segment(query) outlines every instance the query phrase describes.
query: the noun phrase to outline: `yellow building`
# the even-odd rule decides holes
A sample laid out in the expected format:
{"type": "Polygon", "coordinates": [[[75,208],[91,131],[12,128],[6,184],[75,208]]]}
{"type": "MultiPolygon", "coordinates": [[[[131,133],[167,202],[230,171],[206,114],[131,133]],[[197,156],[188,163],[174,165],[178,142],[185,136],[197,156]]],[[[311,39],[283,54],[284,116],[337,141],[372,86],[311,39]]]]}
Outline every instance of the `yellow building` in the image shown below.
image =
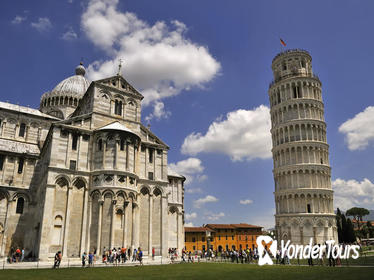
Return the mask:
{"type": "Polygon", "coordinates": [[[203,251],[208,249],[206,248],[211,248],[212,250],[220,252],[230,250],[245,249],[249,248],[253,249],[257,247],[256,242],[256,238],[260,235],[262,235],[262,227],[243,223],[238,224],[208,224],[201,227],[185,227],[185,250],[193,252],[196,251],[203,251]]]}

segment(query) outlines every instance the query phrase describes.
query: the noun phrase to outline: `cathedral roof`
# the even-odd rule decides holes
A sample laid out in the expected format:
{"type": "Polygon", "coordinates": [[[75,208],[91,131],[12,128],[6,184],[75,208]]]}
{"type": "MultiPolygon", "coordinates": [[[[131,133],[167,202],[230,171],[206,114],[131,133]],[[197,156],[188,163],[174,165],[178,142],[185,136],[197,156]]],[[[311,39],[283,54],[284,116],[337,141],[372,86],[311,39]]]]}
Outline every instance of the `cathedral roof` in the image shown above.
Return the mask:
{"type": "Polygon", "coordinates": [[[36,109],[9,103],[0,101],[0,108],[14,111],[26,114],[29,114],[41,117],[43,117],[51,119],[56,119],[55,117],[45,114],[36,109]]]}
{"type": "Polygon", "coordinates": [[[179,174],[174,171],[169,167],[168,168],[168,176],[182,178],[186,179],[185,178],[185,177],[179,174]]]}
{"type": "Polygon", "coordinates": [[[126,127],[126,126],[122,124],[117,121],[110,124],[109,124],[97,129],[98,130],[116,130],[128,132],[133,134],[138,135],[130,129],[126,127]]]}
{"type": "Polygon", "coordinates": [[[79,98],[81,98],[87,90],[90,84],[90,82],[84,77],[85,73],[85,69],[82,64],[81,64],[76,67],[75,71],[75,75],[69,77],[60,82],[53,90],[44,94],[43,93],[42,99],[46,97],[61,96],[71,96],[79,98]]]}

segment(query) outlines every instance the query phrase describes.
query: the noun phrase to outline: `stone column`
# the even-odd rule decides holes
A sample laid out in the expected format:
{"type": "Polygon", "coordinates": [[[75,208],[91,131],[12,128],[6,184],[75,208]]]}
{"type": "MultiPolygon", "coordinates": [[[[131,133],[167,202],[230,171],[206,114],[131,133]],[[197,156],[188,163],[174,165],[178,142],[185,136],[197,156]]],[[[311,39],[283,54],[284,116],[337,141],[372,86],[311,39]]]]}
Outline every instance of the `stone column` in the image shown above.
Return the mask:
{"type": "MultiPolygon", "coordinates": [[[[67,254],[67,246],[69,235],[68,237],[70,223],[70,219],[71,201],[71,196],[73,188],[74,187],[69,186],[67,189],[67,199],[65,219],[64,234],[63,243],[63,247],[62,252],[64,257],[68,257],[67,254]]],[[[74,236],[73,238],[75,238],[74,236]]]]}
{"type": "MultiPolygon", "coordinates": [[[[84,191],[84,199],[83,214],[81,231],[81,235],[80,250],[80,256],[87,250],[89,250],[89,248],[86,249],[86,242],[87,221],[88,195],[88,191],[86,188],[84,191]]],[[[88,253],[87,251],[86,253],[88,253]]]]}
{"type": "Polygon", "coordinates": [[[125,204],[124,205],[122,219],[123,232],[122,241],[122,247],[125,248],[126,248],[127,234],[127,220],[128,222],[127,215],[127,208],[129,203],[127,201],[123,203],[125,204]]]}
{"type": "Polygon", "coordinates": [[[56,186],[54,185],[46,185],[46,191],[44,199],[45,203],[44,204],[44,208],[40,210],[42,213],[43,220],[41,222],[40,227],[38,234],[38,244],[36,244],[36,253],[39,257],[39,259],[47,259],[49,252],[49,245],[51,241],[50,238],[51,227],[51,223],[54,219],[52,209],[53,211],[53,206],[55,202],[55,198],[54,194],[56,186]]]}
{"type": "Polygon", "coordinates": [[[162,196],[161,199],[161,256],[163,257],[167,257],[168,255],[168,229],[169,231],[167,218],[168,210],[167,212],[168,204],[167,196],[162,196]]]}
{"type": "Polygon", "coordinates": [[[151,256],[152,250],[152,222],[153,204],[153,195],[151,194],[149,194],[149,210],[148,231],[149,235],[148,236],[148,255],[151,256]]]}
{"type": "Polygon", "coordinates": [[[135,210],[135,241],[135,245],[137,249],[139,246],[139,242],[140,226],[140,209],[138,205],[136,205],[135,210]]]}
{"type": "Polygon", "coordinates": [[[177,237],[178,253],[180,253],[184,246],[184,242],[183,225],[183,213],[179,212],[177,218],[178,216],[177,225],[178,223],[177,232],[177,237]]]}
{"type": "Polygon", "coordinates": [[[88,219],[88,224],[86,234],[86,245],[87,251],[91,251],[90,244],[91,227],[92,221],[92,199],[89,195],[88,200],[88,216],[87,221],[88,219]]]}
{"type": "Polygon", "coordinates": [[[67,145],[66,153],[65,164],[66,168],[69,169],[69,155],[70,147],[72,140],[71,133],[68,134],[67,145]]]}
{"type": "Polygon", "coordinates": [[[102,223],[102,219],[103,205],[104,201],[103,199],[99,199],[98,201],[99,205],[99,210],[98,225],[97,242],[97,255],[100,256],[101,254],[101,239],[102,223]]]}
{"type": "Polygon", "coordinates": [[[113,199],[112,202],[112,206],[111,204],[112,209],[111,214],[111,221],[110,238],[110,248],[111,250],[114,246],[114,235],[115,237],[114,232],[115,234],[114,224],[115,210],[116,200],[113,199]]]}
{"type": "Polygon", "coordinates": [[[114,162],[113,167],[114,165],[114,169],[118,169],[118,145],[119,147],[118,142],[115,138],[115,149],[114,162]]]}
{"type": "Polygon", "coordinates": [[[132,251],[135,247],[136,249],[136,236],[135,238],[136,232],[136,216],[135,209],[136,207],[133,201],[131,202],[132,208],[131,207],[132,221],[132,234],[131,243],[132,251]]]}
{"type": "Polygon", "coordinates": [[[6,211],[4,225],[3,230],[3,234],[1,242],[1,247],[0,256],[5,257],[6,253],[5,255],[6,239],[7,233],[8,217],[8,213],[9,205],[11,202],[12,201],[7,199],[6,211]]]}
{"type": "Polygon", "coordinates": [[[107,141],[105,140],[102,141],[103,151],[103,169],[105,169],[106,165],[106,151],[107,141]]]}

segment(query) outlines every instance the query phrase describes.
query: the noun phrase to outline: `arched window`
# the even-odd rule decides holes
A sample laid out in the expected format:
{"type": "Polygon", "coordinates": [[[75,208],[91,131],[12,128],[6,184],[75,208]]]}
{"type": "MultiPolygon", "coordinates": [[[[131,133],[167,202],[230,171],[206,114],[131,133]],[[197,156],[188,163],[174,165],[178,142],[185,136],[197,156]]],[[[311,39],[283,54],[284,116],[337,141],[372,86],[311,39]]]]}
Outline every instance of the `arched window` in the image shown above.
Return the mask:
{"type": "Polygon", "coordinates": [[[115,113],[116,115],[120,115],[121,117],[122,113],[122,101],[115,100],[115,106],[114,110],[115,108],[115,113]]]}
{"type": "Polygon", "coordinates": [[[19,137],[24,137],[25,135],[25,131],[26,127],[25,123],[21,123],[19,131],[19,137]]]}
{"type": "Polygon", "coordinates": [[[98,142],[98,150],[101,151],[102,149],[102,142],[101,138],[98,142]]]}
{"type": "Polygon", "coordinates": [[[123,151],[124,151],[125,142],[124,139],[121,139],[120,142],[120,150],[123,151]]]}
{"type": "Polygon", "coordinates": [[[24,199],[23,197],[19,197],[17,201],[16,210],[16,214],[23,214],[24,204],[24,199]]]}

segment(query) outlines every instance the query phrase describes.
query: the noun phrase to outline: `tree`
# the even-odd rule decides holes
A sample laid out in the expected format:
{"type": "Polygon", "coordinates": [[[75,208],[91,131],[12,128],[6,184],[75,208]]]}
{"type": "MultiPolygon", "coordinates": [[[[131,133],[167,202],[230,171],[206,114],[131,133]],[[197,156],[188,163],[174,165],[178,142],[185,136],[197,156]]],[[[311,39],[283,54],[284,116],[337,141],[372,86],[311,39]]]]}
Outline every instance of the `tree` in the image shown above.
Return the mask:
{"type": "Polygon", "coordinates": [[[342,214],[341,217],[342,236],[343,242],[348,242],[348,243],[350,242],[349,239],[348,235],[347,222],[346,218],[344,214],[342,214]]]}
{"type": "Polygon", "coordinates": [[[360,222],[362,222],[362,217],[370,214],[369,210],[368,210],[364,208],[354,207],[348,210],[347,209],[346,215],[349,216],[353,216],[357,223],[358,230],[360,230],[360,222]]]}
{"type": "Polygon", "coordinates": [[[346,235],[347,237],[347,241],[348,243],[352,243],[356,241],[355,235],[353,227],[353,225],[350,219],[348,217],[347,222],[347,231],[346,235]]]}
{"type": "Polygon", "coordinates": [[[337,225],[338,239],[339,243],[343,243],[344,242],[342,230],[341,219],[341,212],[339,208],[337,208],[336,221],[337,225]]]}

